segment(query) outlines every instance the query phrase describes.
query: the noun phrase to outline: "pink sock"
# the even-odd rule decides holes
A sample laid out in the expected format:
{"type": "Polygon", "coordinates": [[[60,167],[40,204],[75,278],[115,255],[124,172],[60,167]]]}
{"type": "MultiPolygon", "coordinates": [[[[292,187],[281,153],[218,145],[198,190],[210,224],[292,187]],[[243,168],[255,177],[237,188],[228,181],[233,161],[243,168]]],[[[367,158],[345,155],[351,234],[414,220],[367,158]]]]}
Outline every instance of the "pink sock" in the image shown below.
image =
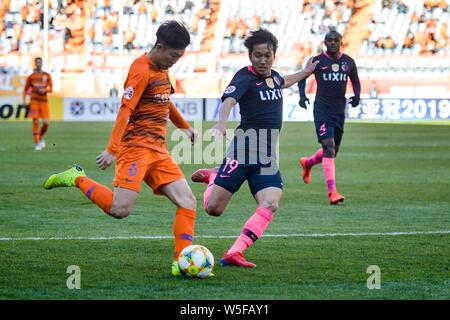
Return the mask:
{"type": "Polygon", "coordinates": [[[212,192],[214,184],[214,181],[217,175],[217,173],[214,173],[209,176],[209,178],[208,185],[204,193],[204,206],[205,210],[206,210],[208,203],[209,198],[212,192]]]}
{"type": "Polygon", "coordinates": [[[335,167],[334,158],[328,158],[324,157],[322,160],[322,164],[324,175],[328,190],[328,193],[332,192],[336,190],[335,175],[335,167]]]}
{"type": "Polygon", "coordinates": [[[306,163],[306,166],[309,168],[313,167],[315,164],[320,163],[322,162],[323,154],[323,149],[321,148],[317,150],[314,155],[313,155],[309,158],[308,159],[306,163]]]}
{"type": "Polygon", "coordinates": [[[262,207],[258,207],[253,215],[248,219],[243,228],[242,232],[233,245],[228,251],[228,253],[242,252],[254,243],[257,239],[261,237],[272,219],[273,213],[269,209],[262,207]]]}

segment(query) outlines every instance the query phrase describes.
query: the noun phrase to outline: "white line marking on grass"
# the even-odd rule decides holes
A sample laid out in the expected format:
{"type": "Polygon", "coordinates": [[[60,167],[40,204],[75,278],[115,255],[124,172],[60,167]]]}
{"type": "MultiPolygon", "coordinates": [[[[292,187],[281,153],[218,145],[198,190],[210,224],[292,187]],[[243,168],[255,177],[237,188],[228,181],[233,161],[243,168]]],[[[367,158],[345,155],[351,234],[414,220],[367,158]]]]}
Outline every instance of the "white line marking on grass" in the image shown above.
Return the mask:
{"type": "MultiPolygon", "coordinates": [[[[278,238],[305,237],[315,238],[324,237],[338,237],[342,236],[353,237],[380,236],[392,236],[415,235],[429,235],[450,234],[450,230],[444,230],[440,231],[422,231],[400,232],[376,232],[372,233],[368,232],[360,233],[310,233],[288,234],[267,234],[263,237],[278,238]]],[[[0,241],[31,241],[76,240],[91,240],[95,241],[110,240],[132,240],[137,239],[148,240],[169,239],[173,239],[173,236],[168,235],[156,236],[112,236],[90,237],[12,237],[0,237],[0,241]]],[[[203,239],[208,238],[215,239],[230,238],[236,238],[238,235],[225,236],[199,235],[194,237],[197,238],[203,239]]]]}

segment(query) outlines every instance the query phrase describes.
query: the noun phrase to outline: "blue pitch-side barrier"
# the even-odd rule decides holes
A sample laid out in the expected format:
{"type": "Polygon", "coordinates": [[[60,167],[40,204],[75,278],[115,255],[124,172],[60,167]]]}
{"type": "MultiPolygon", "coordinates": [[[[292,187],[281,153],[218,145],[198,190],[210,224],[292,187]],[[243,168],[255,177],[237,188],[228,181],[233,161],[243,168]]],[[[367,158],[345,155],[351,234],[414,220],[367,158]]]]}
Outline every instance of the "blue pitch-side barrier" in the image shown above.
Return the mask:
{"type": "MultiPolygon", "coordinates": [[[[431,99],[427,98],[381,98],[379,99],[362,99],[359,106],[355,108],[348,107],[346,111],[346,119],[377,120],[385,121],[390,120],[450,120],[450,99],[442,98],[431,99]]],[[[62,106],[62,118],[66,121],[114,121],[121,104],[120,98],[64,98],[62,106]]],[[[172,99],[182,114],[188,121],[203,120],[214,121],[218,120],[219,110],[221,102],[219,98],[176,98],[172,99]]],[[[298,96],[285,96],[284,100],[283,121],[313,121],[313,110],[312,103],[307,110],[298,107],[298,96]]],[[[20,99],[16,97],[0,96],[0,120],[6,120],[23,119],[27,117],[27,113],[20,105],[20,99]]],[[[238,104],[231,112],[229,120],[234,121],[240,120],[239,108],[238,104]]],[[[311,104],[315,97],[310,97],[311,104]]]]}

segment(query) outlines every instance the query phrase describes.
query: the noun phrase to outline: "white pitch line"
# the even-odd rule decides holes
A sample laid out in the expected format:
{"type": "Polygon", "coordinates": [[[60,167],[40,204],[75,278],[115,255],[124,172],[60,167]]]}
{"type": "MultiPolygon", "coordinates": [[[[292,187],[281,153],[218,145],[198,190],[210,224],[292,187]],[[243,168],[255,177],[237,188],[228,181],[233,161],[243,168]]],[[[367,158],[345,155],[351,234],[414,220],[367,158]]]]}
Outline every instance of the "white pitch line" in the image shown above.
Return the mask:
{"type": "MultiPolygon", "coordinates": [[[[278,238],[303,237],[317,238],[322,237],[355,237],[378,236],[392,236],[415,235],[429,235],[450,234],[450,230],[443,230],[439,231],[422,231],[400,232],[376,232],[372,233],[368,232],[360,233],[310,233],[288,234],[267,234],[263,237],[278,238]]],[[[167,235],[160,236],[114,236],[92,237],[17,237],[0,237],[0,241],[47,241],[76,240],[91,240],[95,241],[110,240],[146,240],[169,239],[173,239],[173,236],[167,235]]],[[[208,238],[213,239],[232,238],[236,238],[237,235],[224,236],[202,235],[194,236],[195,239],[204,239],[208,238]]]]}

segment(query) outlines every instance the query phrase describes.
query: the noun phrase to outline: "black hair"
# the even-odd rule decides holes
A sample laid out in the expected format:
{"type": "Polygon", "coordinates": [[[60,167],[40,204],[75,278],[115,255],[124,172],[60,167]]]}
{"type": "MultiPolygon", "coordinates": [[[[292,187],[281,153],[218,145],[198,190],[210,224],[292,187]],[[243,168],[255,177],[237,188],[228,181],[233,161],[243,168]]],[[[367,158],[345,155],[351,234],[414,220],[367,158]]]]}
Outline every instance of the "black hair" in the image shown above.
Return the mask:
{"type": "Polygon", "coordinates": [[[179,22],[174,20],[169,20],[171,21],[166,21],[162,24],[161,24],[156,33],[157,39],[155,45],[159,43],[167,46],[173,49],[185,49],[190,43],[190,36],[188,31],[183,24],[179,22]]]}
{"type": "Polygon", "coordinates": [[[337,31],[334,29],[330,28],[330,31],[326,33],[325,38],[326,40],[327,38],[328,37],[332,35],[337,35],[342,41],[343,36],[342,38],[342,34],[341,34],[337,31]]]}
{"type": "Polygon", "coordinates": [[[262,28],[257,30],[253,31],[250,32],[250,36],[245,39],[244,46],[249,50],[249,54],[251,54],[255,45],[266,43],[268,43],[272,48],[275,55],[278,45],[278,41],[276,37],[269,31],[265,29],[262,28]]]}
{"type": "Polygon", "coordinates": [[[41,57],[37,57],[33,60],[36,62],[39,60],[42,62],[43,61],[41,57]]]}

